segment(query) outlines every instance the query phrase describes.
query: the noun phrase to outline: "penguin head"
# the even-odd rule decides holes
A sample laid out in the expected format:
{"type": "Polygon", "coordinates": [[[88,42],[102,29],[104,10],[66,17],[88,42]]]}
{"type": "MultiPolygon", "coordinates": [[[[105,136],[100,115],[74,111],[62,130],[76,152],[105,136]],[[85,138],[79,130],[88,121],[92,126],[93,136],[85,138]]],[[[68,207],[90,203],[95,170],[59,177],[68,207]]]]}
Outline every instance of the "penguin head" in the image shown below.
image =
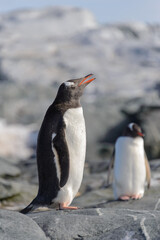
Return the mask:
{"type": "Polygon", "coordinates": [[[96,79],[93,77],[92,79],[93,74],[90,74],[82,78],[69,80],[61,84],[58,91],[57,96],[55,100],[57,102],[72,102],[79,101],[79,99],[82,95],[85,87],[91,82],[96,79]]]}
{"type": "Polygon", "coordinates": [[[129,136],[135,138],[136,137],[140,137],[138,136],[143,137],[144,137],[144,133],[143,135],[141,128],[135,123],[129,123],[127,127],[124,132],[124,136],[129,136]]]}

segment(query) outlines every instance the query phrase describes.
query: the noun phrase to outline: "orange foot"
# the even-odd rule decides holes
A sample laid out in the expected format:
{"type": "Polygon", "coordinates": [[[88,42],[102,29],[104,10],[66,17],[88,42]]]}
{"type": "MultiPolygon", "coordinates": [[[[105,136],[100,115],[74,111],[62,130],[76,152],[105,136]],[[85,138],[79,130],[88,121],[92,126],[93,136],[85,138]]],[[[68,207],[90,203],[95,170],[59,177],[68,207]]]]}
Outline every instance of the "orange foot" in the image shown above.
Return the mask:
{"type": "Polygon", "coordinates": [[[142,194],[134,194],[136,195],[132,195],[131,198],[135,200],[141,199],[142,198],[142,194]]]}
{"type": "Polygon", "coordinates": [[[67,203],[62,203],[60,204],[59,205],[59,210],[66,210],[64,209],[71,210],[77,210],[78,208],[79,207],[70,206],[69,207],[67,203]]]}
{"type": "Polygon", "coordinates": [[[125,196],[120,196],[119,199],[120,200],[126,201],[130,199],[130,197],[126,195],[127,196],[123,195],[125,196]]]}

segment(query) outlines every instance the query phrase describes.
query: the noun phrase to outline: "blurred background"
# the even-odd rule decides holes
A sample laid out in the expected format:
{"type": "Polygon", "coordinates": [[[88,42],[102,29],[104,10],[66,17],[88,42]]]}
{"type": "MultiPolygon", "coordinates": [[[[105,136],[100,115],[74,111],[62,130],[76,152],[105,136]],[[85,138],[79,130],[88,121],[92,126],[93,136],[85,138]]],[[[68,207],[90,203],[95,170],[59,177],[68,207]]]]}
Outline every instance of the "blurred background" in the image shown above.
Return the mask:
{"type": "MultiPolygon", "coordinates": [[[[60,84],[69,79],[82,77],[90,73],[94,74],[97,79],[86,88],[82,101],[86,121],[87,135],[87,153],[83,184],[80,190],[79,205],[82,201],[88,192],[96,193],[92,199],[97,202],[96,194],[103,194],[98,192],[105,185],[108,165],[115,141],[129,122],[136,122],[141,126],[145,134],[145,148],[151,164],[155,163],[158,169],[160,163],[155,159],[160,159],[160,16],[159,12],[160,6],[159,0],[138,1],[118,0],[97,0],[67,1],[37,0],[33,1],[23,0],[6,0],[0,2],[0,193],[1,207],[16,209],[23,207],[36,195],[38,183],[35,152],[37,135],[46,110],[53,101],[60,84]]],[[[112,199],[112,193],[108,191],[108,196],[112,199]]],[[[160,179],[158,174],[155,179],[160,179]]]]}

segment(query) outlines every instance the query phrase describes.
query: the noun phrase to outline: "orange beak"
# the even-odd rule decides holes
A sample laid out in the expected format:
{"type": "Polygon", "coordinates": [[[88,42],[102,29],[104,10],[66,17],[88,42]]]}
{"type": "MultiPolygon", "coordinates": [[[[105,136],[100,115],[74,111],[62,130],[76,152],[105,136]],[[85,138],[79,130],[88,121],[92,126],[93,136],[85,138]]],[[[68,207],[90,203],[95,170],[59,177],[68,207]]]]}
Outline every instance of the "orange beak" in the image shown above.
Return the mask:
{"type": "Polygon", "coordinates": [[[141,132],[137,132],[138,135],[144,137],[144,134],[141,132]]]}
{"type": "Polygon", "coordinates": [[[88,79],[94,75],[92,74],[88,74],[90,75],[85,76],[79,84],[79,86],[82,84],[86,84],[91,82],[96,79],[94,78],[88,79]]]}

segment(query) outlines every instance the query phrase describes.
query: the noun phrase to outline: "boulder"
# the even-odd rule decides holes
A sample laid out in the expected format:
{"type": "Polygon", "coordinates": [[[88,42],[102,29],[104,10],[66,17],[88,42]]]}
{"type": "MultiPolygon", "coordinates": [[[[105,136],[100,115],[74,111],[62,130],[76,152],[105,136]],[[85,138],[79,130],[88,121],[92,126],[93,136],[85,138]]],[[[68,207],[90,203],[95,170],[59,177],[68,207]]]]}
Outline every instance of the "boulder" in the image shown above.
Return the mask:
{"type": "Polygon", "coordinates": [[[57,211],[55,210],[38,213],[33,213],[28,215],[42,228],[46,235],[50,240],[70,240],[74,239],[89,240],[108,240],[112,239],[116,240],[123,239],[135,239],[139,240],[144,239],[150,239],[155,240],[159,239],[160,233],[159,227],[160,221],[160,212],[158,211],[139,210],[119,209],[109,208],[111,209],[99,208],[94,209],[80,209],[76,211],[57,211]]]}
{"type": "Polygon", "coordinates": [[[4,210],[0,210],[0,240],[43,240],[47,240],[47,239],[44,233],[38,225],[30,218],[26,216],[16,212],[12,211],[4,210]]]}
{"type": "Polygon", "coordinates": [[[86,240],[106,240],[115,239],[113,240],[125,239],[129,240],[134,239],[140,240],[145,239],[150,239],[155,240],[159,239],[160,232],[159,228],[160,220],[160,212],[155,210],[139,210],[121,209],[92,208],[88,209],[81,209],[74,211],[58,211],[54,210],[29,214],[26,216],[14,211],[0,210],[0,220],[1,224],[0,231],[0,239],[15,240],[51,240],[73,240],[77,239],[86,240]]]}

